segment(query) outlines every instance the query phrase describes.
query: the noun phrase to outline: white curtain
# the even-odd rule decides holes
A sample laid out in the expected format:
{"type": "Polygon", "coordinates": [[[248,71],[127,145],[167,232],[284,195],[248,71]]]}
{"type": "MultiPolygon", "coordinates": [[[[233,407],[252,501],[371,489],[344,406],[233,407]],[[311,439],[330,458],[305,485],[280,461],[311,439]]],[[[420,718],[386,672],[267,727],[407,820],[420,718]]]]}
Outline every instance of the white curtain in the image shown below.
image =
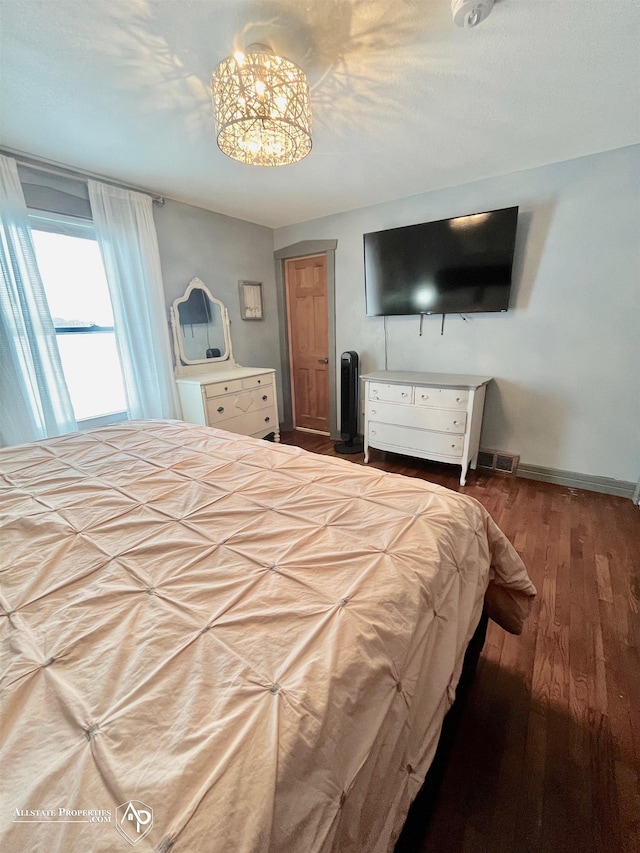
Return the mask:
{"type": "Polygon", "coordinates": [[[179,407],[174,379],[158,247],[152,209],[152,199],[146,195],[89,180],[88,185],[94,225],[108,281],[114,314],[115,335],[121,361],[130,418],[179,418],[179,407]]]}
{"type": "Polygon", "coordinates": [[[15,160],[0,154],[0,444],[7,446],[78,430],[59,355],[55,331],[37,264],[26,205],[15,160]]]}

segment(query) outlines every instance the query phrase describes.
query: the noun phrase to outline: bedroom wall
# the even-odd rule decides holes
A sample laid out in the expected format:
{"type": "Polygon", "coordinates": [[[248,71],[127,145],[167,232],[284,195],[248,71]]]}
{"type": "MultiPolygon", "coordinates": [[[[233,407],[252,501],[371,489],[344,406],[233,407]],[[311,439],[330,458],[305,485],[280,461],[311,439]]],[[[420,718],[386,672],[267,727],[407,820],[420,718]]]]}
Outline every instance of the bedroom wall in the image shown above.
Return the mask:
{"type": "Polygon", "coordinates": [[[423,336],[419,336],[419,317],[391,317],[387,319],[387,369],[475,373],[494,376],[487,395],[481,446],[520,454],[522,464],[635,483],[640,473],[640,251],[637,231],[640,220],[640,145],[433,192],[279,229],[275,233],[276,250],[303,240],[336,239],[336,354],[351,348],[360,352],[363,372],[386,367],[384,318],[365,316],[362,234],[377,230],[519,204],[520,210],[511,309],[506,313],[448,317],[441,337],[441,317],[424,317],[423,336]]]}
{"type": "Polygon", "coordinates": [[[236,219],[172,200],[167,200],[163,206],[154,206],[154,217],[158,238],[168,316],[169,307],[173,300],[183,294],[190,280],[196,276],[204,282],[215,296],[225,303],[229,312],[234,357],[238,363],[246,366],[276,367],[278,389],[281,396],[279,334],[273,253],[273,233],[271,229],[236,219]],[[262,281],[263,285],[264,321],[245,321],[240,318],[238,280],[262,281]]]}

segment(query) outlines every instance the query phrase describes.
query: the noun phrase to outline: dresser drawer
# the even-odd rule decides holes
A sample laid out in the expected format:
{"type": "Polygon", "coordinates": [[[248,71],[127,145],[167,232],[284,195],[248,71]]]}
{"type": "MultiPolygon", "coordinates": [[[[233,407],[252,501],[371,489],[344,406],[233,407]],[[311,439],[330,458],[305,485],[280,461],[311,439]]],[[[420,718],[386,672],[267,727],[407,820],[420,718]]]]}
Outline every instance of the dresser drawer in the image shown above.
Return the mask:
{"type": "Polygon", "coordinates": [[[273,406],[275,401],[275,394],[272,386],[252,390],[251,394],[255,402],[255,408],[263,408],[273,406]]]}
{"type": "Polygon", "coordinates": [[[220,429],[239,434],[250,435],[260,433],[275,432],[279,430],[275,407],[270,407],[258,411],[254,411],[228,419],[217,425],[220,429]]]}
{"type": "Polygon", "coordinates": [[[427,407],[443,408],[463,410],[467,408],[469,397],[469,390],[462,390],[428,387],[416,387],[415,392],[414,401],[416,405],[427,407]]]}
{"type": "Polygon", "coordinates": [[[209,426],[215,426],[231,418],[244,415],[264,408],[275,407],[273,387],[256,389],[209,399],[207,401],[207,417],[209,426]]]}
{"type": "Polygon", "coordinates": [[[378,383],[370,383],[369,388],[369,400],[379,400],[398,403],[411,403],[413,389],[411,385],[388,384],[378,383]]]}
{"type": "Polygon", "coordinates": [[[255,388],[265,387],[269,387],[273,385],[273,374],[261,374],[261,375],[245,378],[241,380],[243,390],[247,390],[255,388]]]}
{"type": "Polygon", "coordinates": [[[227,395],[222,397],[208,399],[206,403],[206,410],[207,424],[210,426],[216,426],[222,424],[220,423],[241,413],[234,406],[234,401],[237,395],[227,395]]]}
{"type": "Polygon", "coordinates": [[[207,399],[234,392],[241,391],[243,387],[242,380],[238,379],[224,382],[219,382],[205,385],[204,388],[205,396],[207,399]]]}
{"type": "Polygon", "coordinates": [[[275,405],[273,387],[267,387],[248,390],[232,396],[230,403],[230,407],[234,414],[245,414],[248,412],[275,405]]]}
{"type": "Polygon", "coordinates": [[[467,420],[467,412],[445,409],[429,408],[425,406],[399,406],[395,404],[378,401],[368,401],[368,418],[373,421],[386,423],[391,425],[395,424],[420,429],[425,429],[456,434],[464,434],[467,420]]]}
{"type": "Polygon", "coordinates": [[[450,435],[440,432],[434,432],[372,421],[369,426],[368,439],[370,445],[376,447],[383,445],[383,449],[390,448],[397,448],[398,453],[409,453],[413,450],[425,453],[458,458],[462,457],[464,444],[464,435],[450,435]]]}

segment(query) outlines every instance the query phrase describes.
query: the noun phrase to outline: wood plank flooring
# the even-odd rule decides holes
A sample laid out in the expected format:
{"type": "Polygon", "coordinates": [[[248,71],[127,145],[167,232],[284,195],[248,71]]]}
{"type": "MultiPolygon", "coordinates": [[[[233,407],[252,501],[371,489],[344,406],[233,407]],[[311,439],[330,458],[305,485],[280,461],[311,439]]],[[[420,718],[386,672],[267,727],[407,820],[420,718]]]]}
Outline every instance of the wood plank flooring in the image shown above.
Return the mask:
{"type": "MultiPolygon", "coordinates": [[[[485,506],[524,559],[539,594],[521,637],[511,636],[490,621],[484,649],[464,707],[431,819],[415,843],[415,853],[554,853],[558,851],[589,853],[638,853],[640,849],[640,510],[627,499],[480,471],[469,472],[466,488],[458,486],[459,468],[372,450],[370,466],[422,478],[474,497],[485,506]]],[[[282,441],[318,453],[337,456],[329,438],[298,432],[283,433],[282,441]]],[[[363,455],[341,457],[363,465],[363,455]]]]}

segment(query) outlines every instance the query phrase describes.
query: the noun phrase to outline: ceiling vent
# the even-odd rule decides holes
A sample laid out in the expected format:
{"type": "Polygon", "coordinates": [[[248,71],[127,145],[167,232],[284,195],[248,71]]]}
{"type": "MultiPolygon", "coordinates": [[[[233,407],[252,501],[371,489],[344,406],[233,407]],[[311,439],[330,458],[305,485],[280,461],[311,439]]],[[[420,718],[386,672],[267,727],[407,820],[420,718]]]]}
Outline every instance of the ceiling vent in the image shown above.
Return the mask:
{"type": "Polygon", "coordinates": [[[516,473],[519,460],[519,455],[511,454],[499,451],[487,450],[481,449],[478,454],[478,466],[487,469],[514,476],[516,473]]]}

